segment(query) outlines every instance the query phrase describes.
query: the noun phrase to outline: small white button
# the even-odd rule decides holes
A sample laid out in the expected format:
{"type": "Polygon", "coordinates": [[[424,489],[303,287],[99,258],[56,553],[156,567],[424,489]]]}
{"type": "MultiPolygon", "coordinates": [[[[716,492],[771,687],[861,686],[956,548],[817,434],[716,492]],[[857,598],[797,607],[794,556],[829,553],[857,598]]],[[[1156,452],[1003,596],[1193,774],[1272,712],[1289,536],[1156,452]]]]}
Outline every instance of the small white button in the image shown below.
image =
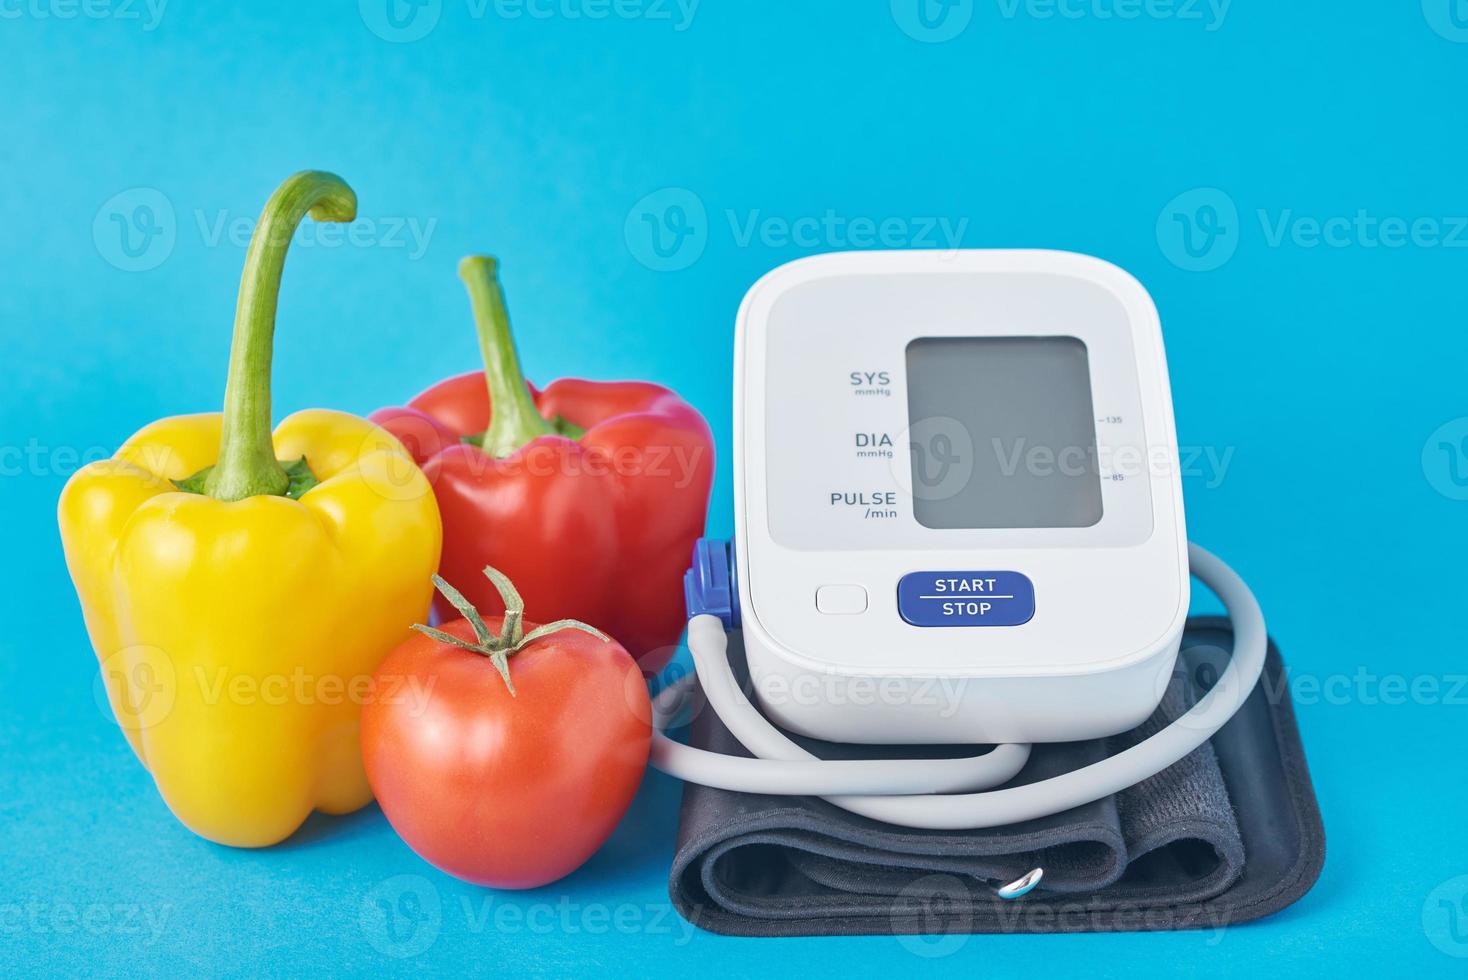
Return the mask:
{"type": "Polygon", "coordinates": [[[860,585],[826,585],[818,588],[816,592],[816,607],[820,613],[834,615],[847,615],[860,614],[866,610],[868,602],[866,590],[860,585]]]}

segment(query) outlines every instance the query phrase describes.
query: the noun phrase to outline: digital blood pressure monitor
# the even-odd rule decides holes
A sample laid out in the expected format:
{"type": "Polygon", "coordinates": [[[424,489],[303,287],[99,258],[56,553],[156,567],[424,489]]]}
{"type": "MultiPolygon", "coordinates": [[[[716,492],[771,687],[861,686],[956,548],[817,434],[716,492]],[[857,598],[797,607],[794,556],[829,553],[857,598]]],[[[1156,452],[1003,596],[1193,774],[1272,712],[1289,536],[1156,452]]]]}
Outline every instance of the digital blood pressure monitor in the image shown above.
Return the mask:
{"type": "Polygon", "coordinates": [[[764,714],[793,732],[848,743],[993,743],[1091,739],[1135,728],[1155,710],[1176,657],[1189,602],[1189,569],[1172,404],[1157,311],[1142,285],[1119,268],[1094,258],[1054,251],[847,252],[805,259],[777,268],[749,289],[736,321],[734,436],[737,585],[745,652],[764,714]]]}
{"type": "MultiPolygon", "coordinates": [[[[1269,645],[1259,601],[1232,568],[1185,536],[1172,407],[1157,312],[1143,288],[1122,270],[1096,259],[1048,250],[834,254],[783,265],[752,286],[738,313],[735,365],[735,538],[699,540],[684,583],[693,674],[670,680],[653,695],[652,765],[678,778],[737,792],[817,797],[872,820],[935,831],[994,827],[1059,813],[1131,787],[1189,756],[1229,722],[1257,686],[1269,645]],[[1098,738],[1134,728],[1152,716],[1169,684],[1188,608],[1190,574],[1206,584],[1224,604],[1233,634],[1232,656],[1212,685],[1185,711],[1120,751],[1068,772],[1016,783],[1036,742],[1098,738]],[[748,755],[723,754],[680,742],[666,733],[687,710],[695,688],[748,755]],[[851,744],[975,743],[974,755],[854,759],[790,739],[788,731],[851,744]],[[738,629],[759,705],[752,704],[727,654],[738,629]]],[[[995,889],[1001,899],[1016,899],[1038,885],[1042,867],[995,889]]]]}

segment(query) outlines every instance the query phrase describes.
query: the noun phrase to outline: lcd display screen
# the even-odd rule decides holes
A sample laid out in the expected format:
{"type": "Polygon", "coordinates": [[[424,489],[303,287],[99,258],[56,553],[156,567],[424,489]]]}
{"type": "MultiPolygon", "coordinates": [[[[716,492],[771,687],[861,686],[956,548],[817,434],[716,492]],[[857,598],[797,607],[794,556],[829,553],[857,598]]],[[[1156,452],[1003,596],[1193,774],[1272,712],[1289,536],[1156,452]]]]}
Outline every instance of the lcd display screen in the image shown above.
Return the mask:
{"type": "Polygon", "coordinates": [[[1092,526],[1102,518],[1102,499],[1087,348],[1081,340],[1067,336],[918,338],[908,345],[906,355],[913,503],[916,521],[929,528],[1055,528],[1092,526]]]}

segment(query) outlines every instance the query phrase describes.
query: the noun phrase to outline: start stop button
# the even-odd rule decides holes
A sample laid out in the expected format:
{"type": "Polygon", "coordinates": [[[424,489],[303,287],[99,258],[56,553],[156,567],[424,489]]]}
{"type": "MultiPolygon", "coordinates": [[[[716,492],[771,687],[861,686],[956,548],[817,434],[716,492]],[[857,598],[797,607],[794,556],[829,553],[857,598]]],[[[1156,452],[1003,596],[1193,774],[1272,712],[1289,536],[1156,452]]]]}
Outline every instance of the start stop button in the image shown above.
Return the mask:
{"type": "Polygon", "coordinates": [[[1026,575],[1013,571],[919,571],[904,575],[898,584],[898,606],[901,617],[912,626],[927,627],[1018,626],[1028,622],[1035,614],[1035,593],[1033,583],[1026,575]]]}

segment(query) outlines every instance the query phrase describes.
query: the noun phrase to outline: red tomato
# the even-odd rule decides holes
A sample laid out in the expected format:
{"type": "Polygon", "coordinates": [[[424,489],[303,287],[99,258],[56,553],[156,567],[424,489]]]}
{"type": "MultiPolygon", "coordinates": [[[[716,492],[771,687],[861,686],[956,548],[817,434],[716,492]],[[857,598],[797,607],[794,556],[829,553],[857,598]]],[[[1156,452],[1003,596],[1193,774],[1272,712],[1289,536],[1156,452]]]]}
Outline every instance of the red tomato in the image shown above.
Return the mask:
{"type": "MultiPolygon", "coordinates": [[[[488,657],[417,633],[397,647],[378,668],[375,696],[362,713],[361,741],[368,780],[389,822],[416,853],[443,871],[478,884],[502,888],[533,888],[559,879],[581,866],[610,835],[636,792],[648,758],[651,734],[649,701],[639,668],[622,646],[569,627],[530,642],[508,660],[514,696],[488,657]]],[[[476,636],[469,622],[461,618],[439,627],[471,643],[476,636]]],[[[503,619],[489,616],[487,625],[498,634],[503,619]]]]}

